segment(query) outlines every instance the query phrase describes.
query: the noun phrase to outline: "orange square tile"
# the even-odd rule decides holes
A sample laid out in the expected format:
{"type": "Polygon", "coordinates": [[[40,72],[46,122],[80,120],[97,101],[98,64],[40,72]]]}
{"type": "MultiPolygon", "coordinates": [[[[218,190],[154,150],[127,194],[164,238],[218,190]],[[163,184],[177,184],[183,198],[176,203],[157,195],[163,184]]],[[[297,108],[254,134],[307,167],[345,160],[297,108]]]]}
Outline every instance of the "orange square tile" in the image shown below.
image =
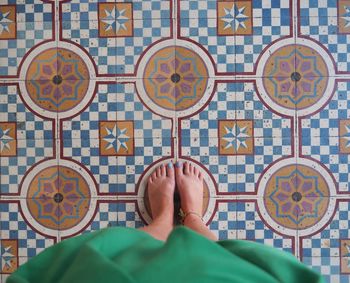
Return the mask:
{"type": "Polygon", "coordinates": [[[0,5],[0,13],[1,17],[0,28],[0,40],[3,39],[15,39],[16,37],[16,6],[14,5],[0,5]]]}
{"type": "Polygon", "coordinates": [[[134,128],[133,121],[100,121],[99,127],[100,137],[100,155],[124,156],[133,155],[134,153],[134,128]]]}
{"type": "Polygon", "coordinates": [[[1,259],[2,263],[1,269],[1,273],[5,274],[9,274],[15,271],[18,267],[18,242],[17,240],[7,239],[1,239],[0,242],[1,259]]]}
{"type": "Polygon", "coordinates": [[[340,252],[341,260],[340,258],[341,264],[340,262],[341,267],[341,271],[340,273],[350,274],[350,239],[341,239],[340,242],[340,252]]]}
{"type": "Polygon", "coordinates": [[[238,155],[242,154],[244,155],[253,154],[254,150],[253,127],[253,120],[220,120],[219,123],[219,154],[226,155],[238,155]]]}
{"type": "Polygon", "coordinates": [[[253,31],[252,24],[252,2],[249,0],[244,0],[242,1],[219,1],[217,4],[217,29],[218,35],[222,35],[226,36],[231,35],[251,35],[253,31]]]}
{"type": "Polygon", "coordinates": [[[0,156],[16,156],[17,154],[17,142],[16,123],[14,122],[0,122],[0,156]]]}
{"type": "Polygon", "coordinates": [[[350,20],[349,22],[350,16],[350,1],[348,0],[339,0],[338,5],[338,29],[340,33],[350,33],[350,20]]]}
{"type": "Polygon", "coordinates": [[[126,37],[133,36],[133,10],[132,3],[99,3],[98,13],[99,31],[99,37],[126,37]]]}
{"type": "Polygon", "coordinates": [[[340,120],[339,123],[339,152],[342,153],[350,154],[350,120],[340,120]]]}

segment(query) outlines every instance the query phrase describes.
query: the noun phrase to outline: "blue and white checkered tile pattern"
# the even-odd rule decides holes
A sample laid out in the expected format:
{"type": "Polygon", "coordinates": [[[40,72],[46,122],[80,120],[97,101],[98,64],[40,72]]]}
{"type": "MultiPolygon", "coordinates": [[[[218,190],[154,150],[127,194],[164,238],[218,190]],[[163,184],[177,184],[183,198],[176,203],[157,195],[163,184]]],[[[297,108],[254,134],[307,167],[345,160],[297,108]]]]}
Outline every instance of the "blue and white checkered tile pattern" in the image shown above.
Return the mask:
{"type": "Polygon", "coordinates": [[[263,223],[256,211],[257,209],[254,202],[244,202],[237,200],[231,202],[225,201],[226,202],[219,201],[217,210],[209,227],[219,238],[219,240],[230,239],[244,239],[266,244],[292,253],[292,240],[288,238],[285,238],[275,233],[263,223]]]}
{"type": "MultiPolygon", "coordinates": [[[[62,21],[94,21],[98,20],[98,6],[100,1],[94,0],[93,1],[89,0],[73,0],[62,4],[62,21]]],[[[114,3],[117,1],[113,0],[107,0],[102,2],[106,3],[114,3]]]]}
{"type": "MultiPolygon", "coordinates": [[[[253,72],[256,65],[257,60],[263,49],[271,43],[279,39],[291,35],[290,18],[288,12],[286,17],[281,13],[279,17],[271,17],[253,18],[253,35],[241,36],[236,36],[235,41],[235,71],[240,73],[243,72],[253,72]]],[[[253,8],[253,15],[255,11],[253,8]]],[[[288,3],[285,0],[284,3],[288,3]]]]}
{"type": "Polygon", "coordinates": [[[11,193],[19,193],[19,185],[27,171],[31,168],[31,166],[40,161],[48,158],[53,157],[53,140],[27,139],[23,140],[17,140],[17,156],[6,157],[2,156],[0,158],[0,181],[1,187],[0,192],[4,194],[11,193]]]}
{"type": "Polygon", "coordinates": [[[122,201],[117,203],[117,226],[121,227],[125,227],[136,228],[142,227],[145,225],[141,219],[136,209],[136,204],[137,203],[133,202],[122,201]]]}
{"type": "Polygon", "coordinates": [[[313,257],[323,257],[327,258],[332,257],[340,257],[339,253],[340,243],[340,239],[347,239],[350,235],[349,231],[350,225],[350,215],[349,210],[350,206],[348,202],[340,202],[339,207],[331,223],[323,230],[319,233],[310,237],[303,240],[302,258],[313,257]]]}
{"type": "Polygon", "coordinates": [[[218,186],[219,193],[236,192],[254,192],[259,177],[265,168],[270,164],[280,158],[285,157],[291,154],[291,142],[289,138],[254,138],[254,154],[248,155],[233,155],[229,156],[223,155],[219,155],[219,151],[218,138],[195,138],[183,137],[181,141],[182,156],[191,158],[206,166],[213,176],[218,186]]]}
{"type": "Polygon", "coordinates": [[[237,156],[220,156],[218,150],[218,138],[196,138],[182,137],[181,142],[181,155],[184,157],[190,158],[200,163],[201,165],[206,167],[210,172],[214,178],[215,182],[218,186],[219,193],[237,192],[236,182],[237,183],[236,171],[237,169],[237,156]]]}
{"type": "Polygon", "coordinates": [[[18,257],[28,257],[30,258],[36,255],[42,251],[46,248],[54,244],[54,240],[46,238],[38,233],[37,233],[30,228],[22,217],[19,211],[19,207],[17,203],[7,203],[2,201],[0,204],[0,239],[18,239],[18,257]]]}
{"type": "Polygon", "coordinates": [[[53,125],[51,121],[44,120],[31,112],[26,108],[18,94],[18,88],[13,85],[0,85],[0,122],[17,122],[17,140],[26,139],[35,139],[37,140],[48,139],[46,140],[53,139],[53,135],[52,130],[53,125]]]}
{"type": "Polygon", "coordinates": [[[334,177],[338,185],[339,191],[349,192],[350,168],[350,154],[343,154],[339,152],[339,137],[307,137],[302,139],[302,152],[304,156],[310,157],[319,161],[327,167],[330,171],[334,177]]]}
{"type": "Polygon", "coordinates": [[[301,35],[305,36],[310,37],[314,39],[324,46],[332,56],[335,62],[338,71],[346,72],[350,72],[350,37],[346,34],[338,33],[338,20],[336,16],[322,17],[316,17],[307,16],[300,18],[300,27],[301,35]]]}
{"type": "Polygon", "coordinates": [[[211,55],[216,63],[217,70],[220,72],[252,72],[258,57],[262,50],[270,43],[282,37],[290,35],[290,22],[289,1],[273,1],[268,3],[262,7],[261,1],[253,1],[253,35],[238,36],[218,36],[217,31],[217,1],[181,1],[181,36],[189,38],[201,44],[211,55]]]}
{"type": "MultiPolygon", "coordinates": [[[[62,4],[62,21],[69,21],[76,20],[80,21],[97,20],[98,18],[98,4],[96,0],[92,1],[86,0],[72,0],[72,1],[62,4]]],[[[133,13],[133,19],[152,19],[169,18],[171,17],[170,8],[170,0],[144,0],[142,1],[132,1],[133,13]]],[[[107,0],[102,3],[113,3],[117,1],[111,0],[107,0]]],[[[123,0],[116,3],[131,2],[123,0]]]]}
{"type": "MultiPolygon", "coordinates": [[[[182,0],[180,4],[181,5],[180,18],[217,18],[216,8],[217,10],[217,0],[182,0]]],[[[267,17],[284,17],[289,16],[289,1],[277,0],[275,1],[252,1],[254,11],[253,12],[254,17],[260,17],[258,18],[267,17]]]]}
{"type": "Polygon", "coordinates": [[[348,275],[344,274],[340,274],[340,258],[339,251],[340,239],[347,239],[350,235],[349,231],[350,227],[350,202],[339,202],[339,206],[331,223],[321,232],[308,238],[303,240],[303,256],[302,261],[314,269],[322,273],[327,282],[340,282],[338,283],[348,282],[348,275]]]}
{"type": "Polygon", "coordinates": [[[285,237],[280,236],[280,235],[274,232],[268,227],[264,223],[257,212],[257,205],[253,202],[244,202],[238,200],[236,204],[236,211],[237,221],[236,225],[237,231],[237,239],[243,239],[250,240],[265,244],[288,252],[293,253],[292,248],[292,239],[285,237]]]}
{"type": "Polygon", "coordinates": [[[120,86],[116,84],[100,84],[92,102],[85,110],[85,111],[75,117],[63,122],[63,139],[99,139],[99,121],[115,121],[117,118],[116,110],[117,112],[117,106],[116,99],[120,86]]]}
{"type": "Polygon", "coordinates": [[[238,83],[236,89],[236,94],[235,98],[236,102],[236,116],[235,114],[237,120],[243,119],[254,120],[254,137],[275,138],[287,137],[290,138],[291,136],[291,120],[287,118],[282,117],[270,111],[261,101],[258,96],[253,83],[238,83]]]}
{"type": "Polygon", "coordinates": [[[348,96],[348,92],[350,89],[350,82],[339,82],[336,87],[336,90],[332,98],[328,104],[319,112],[314,115],[302,119],[301,124],[303,137],[332,137],[339,136],[339,120],[349,119],[350,115],[350,100],[348,96]]]}
{"type": "Polygon", "coordinates": [[[162,138],[171,137],[172,120],[164,118],[153,113],[141,102],[139,96],[136,95],[136,89],[134,84],[117,84],[117,101],[116,105],[117,115],[117,121],[132,120],[134,124],[134,137],[137,138],[153,138],[151,137],[162,138]]]}
{"type": "Polygon", "coordinates": [[[234,37],[230,36],[217,36],[216,18],[196,18],[192,17],[190,18],[181,18],[180,21],[181,25],[180,34],[182,37],[186,37],[199,43],[209,52],[215,63],[216,67],[219,72],[234,72],[236,67],[235,60],[235,41],[234,37]]]}
{"type": "Polygon", "coordinates": [[[85,138],[87,139],[63,139],[63,155],[66,157],[72,158],[87,167],[87,169],[91,172],[97,183],[98,187],[100,193],[107,193],[112,194],[117,192],[118,183],[117,180],[117,160],[115,156],[100,156],[99,141],[98,139],[85,138]]]}
{"type": "Polygon", "coordinates": [[[301,261],[316,271],[321,273],[326,282],[333,283],[348,283],[349,281],[349,275],[347,274],[340,274],[340,258],[338,257],[306,257],[301,261]]]}
{"type": "Polygon", "coordinates": [[[269,165],[275,161],[283,157],[290,156],[292,152],[291,142],[290,138],[254,138],[254,155],[237,155],[236,179],[237,177],[236,190],[239,192],[252,192],[256,191],[256,185],[259,178],[261,174],[264,170],[269,165]]]}
{"type": "MultiPolygon", "coordinates": [[[[34,22],[17,22],[17,35],[16,39],[1,40],[0,59],[0,77],[5,76],[13,76],[17,75],[19,65],[27,52],[34,46],[45,40],[49,40],[53,38],[53,34],[52,29],[53,25],[51,21],[47,21],[43,22],[36,21],[34,22]]],[[[25,78],[21,78],[22,81],[25,78]]]]}
{"type": "Polygon", "coordinates": [[[50,3],[43,3],[43,1],[37,0],[2,0],[0,5],[16,5],[16,11],[17,13],[16,18],[17,22],[35,22],[33,21],[40,22],[51,21],[53,13],[52,8],[55,6],[50,3]]]}
{"type": "Polygon", "coordinates": [[[161,39],[168,38],[171,33],[170,27],[171,19],[167,18],[163,18],[159,19],[151,19],[133,20],[133,27],[134,31],[133,37],[116,37],[116,43],[117,47],[116,49],[117,57],[116,55],[117,71],[118,74],[129,74],[135,72],[135,66],[139,59],[141,54],[152,44],[161,39]]]}
{"type": "Polygon", "coordinates": [[[89,225],[82,233],[82,234],[87,233],[109,227],[117,226],[117,212],[120,205],[114,201],[112,202],[99,202],[96,215],[95,216],[92,221],[89,225]]]}
{"type": "Polygon", "coordinates": [[[254,137],[291,137],[291,120],[280,116],[272,112],[260,101],[252,83],[229,83],[225,84],[221,83],[217,86],[217,90],[208,106],[198,114],[186,120],[182,120],[182,131],[181,132],[182,136],[199,137],[218,137],[218,120],[236,120],[254,120],[254,137]]]}
{"type": "Polygon", "coordinates": [[[98,20],[82,21],[62,21],[62,32],[63,38],[77,43],[89,53],[97,67],[98,74],[116,74],[116,42],[115,38],[104,38],[99,37],[98,24],[98,20]]]}
{"type": "Polygon", "coordinates": [[[338,0],[327,0],[323,1],[309,0],[302,0],[304,1],[299,1],[300,9],[300,16],[303,17],[322,17],[337,16],[337,4],[338,0]]]}
{"type": "Polygon", "coordinates": [[[199,137],[218,137],[218,120],[223,120],[227,119],[234,120],[236,116],[235,110],[237,106],[236,105],[236,94],[237,84],[233,83],[223,84],[225,83],[221,83],[217,85],[217,90],[213,96],[209,104],[198,114],[193,116],[186,120],[182,120],[181,125],[181,136],[194,138],[199,137]]]}
{"type": "Polygon", "coordinates": [[[340,239],[346,239],[350,237],[350,202],[346,202],[342,201],[339,205],[334,217],[329,225],[325,227],[322,231],[312,236],[309,236],[305,239],[303,239],[302,246],[302,258],[316,257],[314,258],[320,257],[325,258],[336,257],[340,257],[339,251],[340,245],[340,239]]]}
{"type": "Polygon", "coordinates": [[[232,202],[218,202],[218,206],[213,218],[209,226],[210,230],[215,233],[220,240],[233,239],[237,239],[237,231],[236,224],[237,220],[236,213],[236,203],[232,202]]]}
{"type": "Polygon", "coordinates": [[[117,159],[118,190],[118,193],[136,193],[136,185],[138,182],[141,175],[151,164],[164,157],[170,157],[172,152],[171,145],[171,138],[154,138],[144,139],[138,138],[134,140],[134,156],[118,156],[117,159]]]}

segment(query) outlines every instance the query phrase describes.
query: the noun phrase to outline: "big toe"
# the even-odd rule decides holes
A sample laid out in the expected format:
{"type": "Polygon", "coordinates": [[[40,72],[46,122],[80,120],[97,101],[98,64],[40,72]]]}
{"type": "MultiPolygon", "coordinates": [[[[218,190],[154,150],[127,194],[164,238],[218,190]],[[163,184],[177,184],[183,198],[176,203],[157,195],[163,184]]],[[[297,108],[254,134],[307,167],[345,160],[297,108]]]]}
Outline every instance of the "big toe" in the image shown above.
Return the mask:
{"type": "Polygon", "coordinates": [[[167,174],[168,178],[169,176],[172,180],[175,176],[174,170],[172,162],[169,162],[166,169],[167,174]]]}
{"type": "Polygon", "coordinates": [[[183,165],[181,161],[177,161],[176,163],[176,167],[175,171],[176,177],[181,177],[183,174],[183,165]]]}

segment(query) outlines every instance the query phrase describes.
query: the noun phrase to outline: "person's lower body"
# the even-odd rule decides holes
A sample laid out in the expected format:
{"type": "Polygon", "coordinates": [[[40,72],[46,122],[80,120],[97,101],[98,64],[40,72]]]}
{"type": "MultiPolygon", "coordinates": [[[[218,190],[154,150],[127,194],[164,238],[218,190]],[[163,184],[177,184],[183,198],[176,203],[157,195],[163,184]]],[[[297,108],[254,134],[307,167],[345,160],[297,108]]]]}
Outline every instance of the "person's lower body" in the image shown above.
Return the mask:
{"type": "Polygon", "coordinates": [[[183,224],[187,227],[208,238],[208,239],[217,240],[216,235],[211,232],[202,220],[203,190],[203,177],[200,171],[189,162],[177,162],[175,168],[171,162],[167,166],[162,165],[153,172],[149,178],[148,183],[148,194],[153,220],[151,224],[140,229],[157,239],[164,241],[167,239],[174,227],[173,221],[174,207],[174,202],[175,184],[177,186],[181,201],[181,208],[184,214],[183,220],[183,224]]]}

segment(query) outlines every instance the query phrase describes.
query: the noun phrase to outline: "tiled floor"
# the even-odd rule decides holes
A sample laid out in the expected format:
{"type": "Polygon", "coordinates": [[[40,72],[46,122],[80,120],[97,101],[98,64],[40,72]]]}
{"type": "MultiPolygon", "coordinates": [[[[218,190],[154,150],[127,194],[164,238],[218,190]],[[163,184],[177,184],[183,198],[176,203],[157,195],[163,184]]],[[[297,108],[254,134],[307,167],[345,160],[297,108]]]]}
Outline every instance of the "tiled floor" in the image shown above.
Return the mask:
{"type": "Polygon", "coordinates": [[[138,227],[150,221],[145,194],[145,180],[155,167],[171,160],[191,160],[204,172],[206,181],[204,219],[220,239],[246,239],[265,243],[295,254],[299,259],[322,273],[329,283],[350,282],[350,95],[350,0],[289,0],[260,1],[164,0],[116,2],[76,1],[0,0],[0,264],[2,281],[21,264],[47,247],[68,237],[114,225],[138,227]]]}

